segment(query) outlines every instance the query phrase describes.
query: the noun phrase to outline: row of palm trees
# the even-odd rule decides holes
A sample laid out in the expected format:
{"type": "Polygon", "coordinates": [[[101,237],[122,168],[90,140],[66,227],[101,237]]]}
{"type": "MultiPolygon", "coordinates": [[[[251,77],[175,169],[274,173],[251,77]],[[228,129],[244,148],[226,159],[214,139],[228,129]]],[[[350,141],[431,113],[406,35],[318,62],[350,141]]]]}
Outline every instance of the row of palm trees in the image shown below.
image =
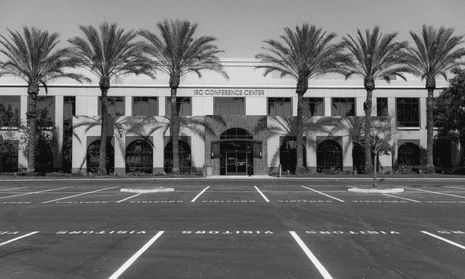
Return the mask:
{"type": "MultiPolygon", "coordinates": [[[[176,102],[177,91],[182,75],[195,72],[200,79],[204,70],[214,71],[228,78],[217,55],[221,52],[214,43],[216,39],[210,36],[193,37],[198,26],[187,21],[165,20],[157,24],[160,36],[148,30],[126,31],[115,24],[103,23],[98,29],[92,26],[79,26],[85,36],[68,39],[71,47],[57,49],[59,34],[25,27],[22,34],[9,30],[9,37],[0,35],[0,51],[7,58],[0,62],[0,76],[7,75],[17,76],[25,81],[30,99],[27,117],[31,133],[29,142],[28,171],[34,171],[37,140],[37,116],[36,103],[40,85],[47,91],[47,82],[59,78],[70,78],[80,82],[91,82],[90,78],[80,74],[69,72],[69,68],[85,68],[98,79],[101,92],[101,139],[99,161],[99,173],[106,173],[106,153],[108,116],[107,111],[108,102],[107,98],[112,79],[125,74],[142,74],[155,78],[158,71],[168,75],[171,94],[171,119],[170,132],[173,144],[173,173],[179,173],[178,141],[180,130],[180,124],[176,102]],[[139,34],[146,41],[135,41],[139,34]]],[[[296,92],[298,96],[297,127],[297,172],[303,171],[303,95],[307,92],[309,79],[332,72],[344,74],[346,78],[356,75],[362,77],[367,93],[365,105],[365,173],[372,173],[370,138],[372,93],[375,88],[375,80],[384,79],[388,81],[394,75],[405,79],[404,73],[411,73],[425,79],[428,92],[427,133],[427,166],[434,170],[432,153],[433,127],[432,102],[436,76],[442,75],[447,79],[447,72],[452,68],[463,65],[460,59],[465,53],[465,49],[459,46],[463,43],[463,36],[453,36],[454,29],[438,28],[424,26],[421,35],[410,32],[416,47],[409,47],[406,42],[395,42],[397,33],[381,34],[378,27],[366,31],[364,36],[358,29],[356,38],[348,35],[339,43],[334,43],[336,33],[328,33],[312,25],[304,24],[294,30],[285,27],[281,40],[266,40],[264,49],[268,52],[255,55],[261,62],[257,68],[264,69],[264,75],[277,71],[282,77],[289,75],[297,81],[296,92]]]]}

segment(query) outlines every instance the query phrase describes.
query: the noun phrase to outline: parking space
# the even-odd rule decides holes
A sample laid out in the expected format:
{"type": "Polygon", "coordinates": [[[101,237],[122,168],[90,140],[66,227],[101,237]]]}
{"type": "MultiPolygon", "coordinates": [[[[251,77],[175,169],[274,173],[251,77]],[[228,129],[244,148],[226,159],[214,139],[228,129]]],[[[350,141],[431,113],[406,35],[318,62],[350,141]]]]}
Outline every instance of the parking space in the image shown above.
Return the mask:
{"type": "Polygon", "coordinates": [[[22,233],[18,236],[9,235],[10,242],[0,242],[0,255],[3,264],[2,273],[7,278],[64,278],[153,278],[154,274],[162,278],[328,278],[463,278],[463,260],[465,256],[464,231],[447,231],[429,232],[407,229],[393,230],[389,228],[379,230],[354,230],[340,228],[336,230],[273,231],[259,230],[211,230],[205,229],[180,231],[106,230],[69,230],[22,233]]]}

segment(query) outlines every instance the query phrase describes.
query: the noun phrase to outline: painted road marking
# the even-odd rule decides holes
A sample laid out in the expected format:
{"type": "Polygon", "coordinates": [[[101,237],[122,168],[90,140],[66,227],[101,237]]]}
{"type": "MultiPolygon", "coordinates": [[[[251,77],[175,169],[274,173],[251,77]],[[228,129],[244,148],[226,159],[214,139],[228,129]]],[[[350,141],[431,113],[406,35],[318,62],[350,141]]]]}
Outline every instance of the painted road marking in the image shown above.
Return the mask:
{"type": "Polygon", "coordinates": [[[333,278],[324,267],[318,260],[310,250],[300,238],[294,231],[290,231],[290,233],[302,249],[312,262],[318,270],[323,277],[325,279],[333,279],[333,278]]]}
{"type": "Polygon", "coordinates": [[[96,191],[87,192],[70,196],[56,199],[43,202],[42,202],[43,204],[66,199],[78,196],[89,194],[97,192],[111,189],[116,188],[119,186],[115,186],[117,187],[112,187],[103,189],[95,190],[96,191]]]}
{"type": "Polygon", "coordinates": [[[34,231],[36,232],[32,232],[27,234],[13,239],[0,243],[0,246],[2,246],[15,241],[29,236],[35,234],[39,232],[40,231],[34,231]]]}
{"type": "Polygon", "coordinates": [[[465,249],[465,246],[462,245],[457,243],[441,237],[431,233],[424,231],[420,231],[425,234],[426,234],[443,241],[453,245],[462,249],[465,249]]]}
{"type": "Polygon", "coordinates": [[[444,195],[456,197],[463,198],[465,198],[465,196],[462,196],[451,194],[442,193],[438,192],[430,191],[419,189],[410,188],[408,189],[419,191],[425,192],[432,193],[440,195],[444,195]]]}
{"type": "Polygon", "coordinates": [[[5,197],[0,197],[0,199],[4,199],[14,197],[27,195],[40,193],[45,192],[57,190],[69,188],[72,188],[72,186],[68,187],[65,187],[53,189],[46,190],[42,191],[32,192],[21,194],[14,195],[5,197]]]}
{"type": "Polygon", "coordinates": [[[304,188],[315,192],[328,197],[341,202],[345,202],[342,200],[329,195],[313,189],[308,187],[302,186],[300,186],[304,188]]]}
{"type": "Polygon", "coordinates": [[[164,233],[164,231],[160,231],[148,242],[136,253],[117,270],[109,279],[114,279],[118,278],[121,274],[135,262],[140,256],[141,255],[164,233]]]}
{"type": "Polygon", "coordinates": [[[192,203],[196,201],[198,197],[199,197],[211,186],[208,186],[204,189],[191,201],[192,203]]]}
{"type": "Polygon", "coordinates": [[[142,194],[140,193],[138,193],[138,194],[131,196],[116,202],[117,203],[121,203],[122,202],[138,196],[142,194]]]}
{"type": "Polygon", "coordinates": [[[259,190],[257,186],[254,186],[257,191],[259,192],[266,202],[270,202],[270,200],[259,190]]]}
{"type": "Polygon", "coordinates": [[[383,194],[383,195],[387,196],[401,199],[410,201],[418,203],[422,203],[419,201],[415,200],[402,197],[399,197],[394,195],[386,194],[387,193],[383,194]]]}
{"type": "Polygon", "coordinates": [[[2,189],[0,191],[5,191],[17,189],[20,189],[22,187],[16,187],[16,188],[2,189]]]}

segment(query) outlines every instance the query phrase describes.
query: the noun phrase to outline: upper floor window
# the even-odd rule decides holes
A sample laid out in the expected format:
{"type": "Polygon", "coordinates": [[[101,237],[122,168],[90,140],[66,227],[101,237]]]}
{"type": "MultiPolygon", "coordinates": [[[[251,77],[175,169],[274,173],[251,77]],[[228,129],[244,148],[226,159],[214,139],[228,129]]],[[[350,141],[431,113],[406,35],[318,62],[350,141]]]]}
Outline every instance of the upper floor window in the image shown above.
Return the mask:
{"type": "Polygon", "coordinates": [[[334,116],[355,116],[355,98],[332,98],[332,108],[331,115],[334,116]]]}
{"type": "Polygon", "coordinates": [[[245,115],[245,99],[242,97],[215,97],[214,100],[214,115],[245,115]]]}
{"type": "MultiPolygon", "coordinates": [[[[55,122],[55,97],[53,96],[38,96],[36,105],[37,113],[38,119],[37,117],[39,128],[40,126],[47,127],[54,126],[55,122]]],[[[28,104],[30,100],[30,97],[28,97],[28,104]]]]}
{"type": "Polygon", "coordinates": [[[158,98],[156,97],[133,97],[132,115],[135,116],[158,116],[158,98]]]}
{"type": "Polygon", "coordinates": [[[292,116],[292,105],[291,98],[276,98],[272,97],[274,98],[268,98],[268,115],[271,116],[292,116]]]}
{"type": "Polygon", "coordinates": [[[0,96],[0,127],[20,127],[20,96],[0,96]]]}
{"type": "Polygon", "coordinates": [[[63,117],[64,121],[71,121],[73,117],[74,115],[75,117],[76,103],[76,97],[74,96],[64,96],[63,111],[63,117]]]}
{"type": "MultiPolygon", "coordinates": [[[[192,112],[191,97],[176,97],[176,103],[178,114],[178,116],[191,116],[192,112]]],[[[167,97],[166,99],[165,106],[165,115],[167,116],[171,116],[171,97],[167,97]]]]}
{"type": "Polygon", "coordinates": [[[419,98],[397,98],[397,125],[400,127],[420,127],[419,103],[419,98]]]}
{"type": "MultiPolygon", "coordinates": [[[[124,97],[107,97],[108,102],[107,103],[108,105],[107,110],[108,114],[112,115],[113,116],[121,116],[125,115],[125,110],[124,97]]],[[[101,98],[99,98],[98,105],[98,115],[101,115],[101,98]]]]}
{"type": "Polygon", "coordinates": [[[377,116],[389,116],[388,107],[388,99],[386,98],[377,98],[377,116]]]}
{"type": "Polygon", "coordinates": [[[315,116],[324,116],[324,99],[322,98],[303,98],[304,102],[303,103],[303,115],[308,117],[315,116]]]}

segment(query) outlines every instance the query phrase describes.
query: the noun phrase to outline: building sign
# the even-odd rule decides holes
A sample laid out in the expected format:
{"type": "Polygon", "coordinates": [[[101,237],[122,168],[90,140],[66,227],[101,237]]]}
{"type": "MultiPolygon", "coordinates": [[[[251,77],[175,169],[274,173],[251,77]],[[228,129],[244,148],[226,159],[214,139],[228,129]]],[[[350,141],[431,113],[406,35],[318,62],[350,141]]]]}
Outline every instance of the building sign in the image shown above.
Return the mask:
{"type": "Polygon", "coordinates": [[[265,90],[261,89],[195,89],[194,92],[194,96],[246,96],[244,97],[251,96],[264,96],[265,94],[265,90]]]}

